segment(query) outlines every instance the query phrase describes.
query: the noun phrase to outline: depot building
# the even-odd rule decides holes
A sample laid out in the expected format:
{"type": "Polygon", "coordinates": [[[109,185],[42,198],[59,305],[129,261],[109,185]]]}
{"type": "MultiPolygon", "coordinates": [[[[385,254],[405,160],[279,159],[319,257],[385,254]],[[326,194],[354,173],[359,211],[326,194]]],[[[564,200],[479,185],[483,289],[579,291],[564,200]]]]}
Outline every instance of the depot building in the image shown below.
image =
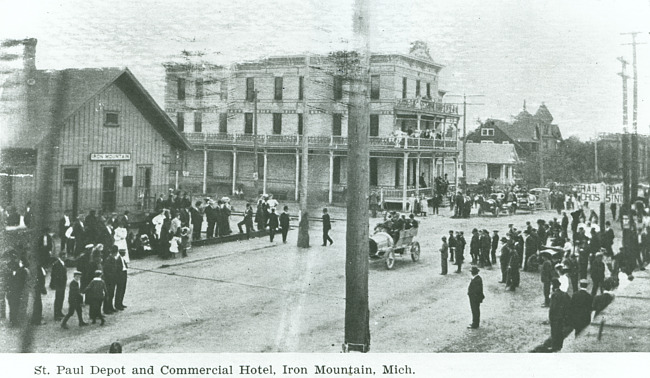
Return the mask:
{"type": "Polygon", "coordinates": [[[173,183],[174,175],[170,173],[183,152],[189,148],[188,142],[177,130],[173,122],[157,104],[129,69],[104,68],[97,69],[37,70],[27,61],[25,68],[14,73],[3,83],[0,119],[3,131],[0,137],[0,197],[4,208],[16,207],[21,215],[28,202],[37,200],[37,182],[44,182],[48,194],[41,196],[49,200],[49,221],[55,221],[67,209],[73,216],[93,210],[106,212],[145,211],[151,208],[156,194],[166,192],[173,183]]]}

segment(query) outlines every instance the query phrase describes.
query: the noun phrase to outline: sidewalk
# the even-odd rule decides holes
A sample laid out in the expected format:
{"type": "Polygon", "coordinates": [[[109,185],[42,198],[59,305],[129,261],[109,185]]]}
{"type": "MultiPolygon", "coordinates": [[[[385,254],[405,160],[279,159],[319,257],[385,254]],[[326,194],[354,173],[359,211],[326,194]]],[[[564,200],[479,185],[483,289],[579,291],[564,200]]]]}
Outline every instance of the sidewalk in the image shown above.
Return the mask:
{"type": "Polygon", "coordinates": [[[593,319],[591,325],[584,330],[577,340],[572,333],[565,340],[562,352],[650,352],[650,275],[649,270],[643,271],[634,271],[634,281],[629,281],[621,275],[619,287],[615,292],[615,299],[609,306],[593,319]]]}

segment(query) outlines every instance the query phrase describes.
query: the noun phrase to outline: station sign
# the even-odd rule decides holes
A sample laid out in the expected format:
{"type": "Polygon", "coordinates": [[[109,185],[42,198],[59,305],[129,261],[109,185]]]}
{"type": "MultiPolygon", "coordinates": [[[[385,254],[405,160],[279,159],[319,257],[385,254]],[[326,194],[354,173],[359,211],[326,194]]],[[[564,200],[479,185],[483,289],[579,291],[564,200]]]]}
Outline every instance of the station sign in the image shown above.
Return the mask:
{"type": "Polygon", "coordinates": [[[130,154],[114,153],[91,153],[90,156],[90,160],[93,161],[119,161],[130,160],[130,154]]]}

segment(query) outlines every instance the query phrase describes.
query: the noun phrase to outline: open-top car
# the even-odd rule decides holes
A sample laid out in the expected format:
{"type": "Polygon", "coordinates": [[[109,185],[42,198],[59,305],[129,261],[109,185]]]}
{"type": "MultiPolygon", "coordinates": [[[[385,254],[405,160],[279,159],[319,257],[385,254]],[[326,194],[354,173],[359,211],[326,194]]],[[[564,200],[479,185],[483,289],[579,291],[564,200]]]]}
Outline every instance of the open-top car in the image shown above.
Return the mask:
{"type": "Polygon", "coordinates": [[[376,232],[370,237],[369,244],[369,257],[371,262],[384,262],[386,268],[390,270],[394,267],[396,256],[403,257],[410,254],[411,258],[416,263],[420,257],[420,246],[419,242],[415,240],[418,232],[418,227],[408,229],[399,231],[399,237],[396,243],[393,237],[384,228],[377,228],[376,232]]]}

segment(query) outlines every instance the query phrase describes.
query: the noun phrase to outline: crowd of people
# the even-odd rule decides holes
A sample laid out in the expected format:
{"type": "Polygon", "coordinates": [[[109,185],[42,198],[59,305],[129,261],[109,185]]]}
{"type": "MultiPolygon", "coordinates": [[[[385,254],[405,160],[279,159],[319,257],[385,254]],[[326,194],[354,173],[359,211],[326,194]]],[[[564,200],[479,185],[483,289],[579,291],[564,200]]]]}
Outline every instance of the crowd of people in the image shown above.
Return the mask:
{"type": "MultiPolygon", "coordinates": [[[[498,262],[501,272],[501,283],[505,285],[505,290],[514,291],[521,285],[520,272],[539,273],[543,299],[541,306],[549,309],[549,322],[551,326],[551,336],[547,346],[550,351],[560,351],[565,337],[575,330],[576,337],[591,321],[592,312],[601,312],[613,299],[612,290],[618,286],[619,272],[625,272],[630,280],[635,269],[644,270],[650,259],[650,239],[648,235],[650,224],[646,210],[641,208],[632,211],[638,226],[632,226],[631,244],[628,251],[621,247],[617,253],[613,250],[615,235],[610,222],[605,222],[605,230],[599,230],[597,214],[593,211],[587,212],[580,208],[568,214],[563,211],[561,219],[555,218],[548,221],[540,219],[534,225],[529,222],[520,230],[511,223],[503,238],[496,229],[491,236],[488,230],[473,229],[469,247],[473,276],[477,275],[480,268],[492,269],[498,262]]],[[[463,232],[450,230],[448,236],[443,236],[440,250],[442,275],[447,275],[448,261],[457,265],[456,273],[461,273],[466,243],[463,232]]],[[[479,307],[477,300],[470,298],[474,320],[469,328],[478,328],[480,315],[475,314],[479,307]]]]}

